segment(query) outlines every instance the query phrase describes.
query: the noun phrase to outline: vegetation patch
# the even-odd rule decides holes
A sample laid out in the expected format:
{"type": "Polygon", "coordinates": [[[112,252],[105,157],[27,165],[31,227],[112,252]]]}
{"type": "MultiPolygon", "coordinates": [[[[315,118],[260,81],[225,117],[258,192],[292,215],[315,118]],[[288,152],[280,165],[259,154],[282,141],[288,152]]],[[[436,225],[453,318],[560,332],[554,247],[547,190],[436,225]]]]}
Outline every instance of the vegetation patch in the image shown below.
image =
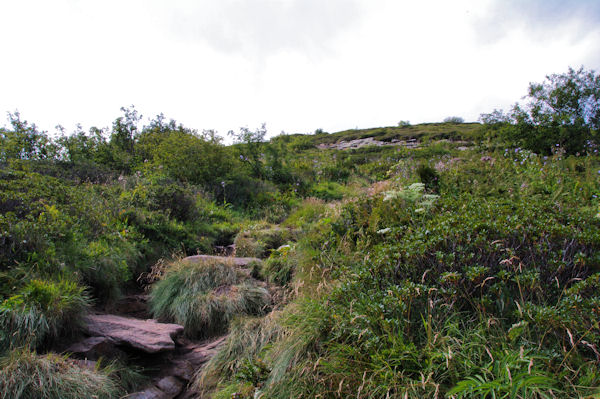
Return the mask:
{"type": "Polygon", "coordinates": [[[51,282],[40,280],[32,280],[24,286],[18,294],[7,299],[0,304],[0,350],[25,346],[35,348],[55,341],[60,337],[69,336],[75,334],[80,326],[83,316],[91,304],[90,298],[83,288],[74,283],[67,280],[61,280],[57,282],[51,282]]]}
{"type": "Polygon", "coordinates": [[[0,391],[3,399],[73,399],[88,398],[109,399],[121,396],[124,392],[118,383],[101,370],[95,370],[80,366],[74,361],[66,357],[52,354],[40,355],[26,349],[12,351],[0,359],[0,391]]]}
{"type": "Polygon", "coordinates": [[[268,291],[264,288],[257,286],[247,274],[237,269],[232,263],[209,260],[197,262],[188,261],[184,259],[173,264],[159,281],[154,284],[150,296],[150,305],[152,313],[160,319],[173,321],[184,326],[186,335],[190,337],[205,337],[226,331],[231,320],[238,315],[255,315],[264,313],[268,308],[270,300],[268,291]]]}
{"type": "MultiPolygon", "coordinates": [[[[205,365],[200,373],[195,377],[194,386],[199,392],[209,393],[219,385],[232,379],[237,380],[236,386],[240,383],[250,385],[252,394],[256,385],[263,383],[268,373],[264,368],[263,356],[267,347],[277,339],[283,336],[284,330],[279,320],[280,312],[273,312],[263,317],[239,318],[232,323],[229,335],[221,350],[205,365]],[[241,372],[245,369],[246,373],[241,372]]],[[[230,388],[220,387],[219,392],[223,396],[230,388]]]]}
{"type": "Polygon", "coordinates": [[[250,228],[239,233],[236,237],[234,242],[236,250],[236,256],[243,257],[251,257],[264,258],[268,257],[271,252],[281,246],[297,239],[297,230],[262,224],[258,224],[250,228]]]}

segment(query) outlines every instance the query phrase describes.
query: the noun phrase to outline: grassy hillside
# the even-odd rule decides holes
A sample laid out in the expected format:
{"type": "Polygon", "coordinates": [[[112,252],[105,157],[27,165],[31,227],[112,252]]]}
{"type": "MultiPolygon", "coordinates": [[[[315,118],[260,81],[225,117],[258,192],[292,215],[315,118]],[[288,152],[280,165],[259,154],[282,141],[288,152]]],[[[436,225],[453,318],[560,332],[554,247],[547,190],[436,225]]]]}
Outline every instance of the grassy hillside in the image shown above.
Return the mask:
{"type": "Polygon", "coordinates": [[[200,133],[159,117],[143,127],[131,108],[106,131],[94,129],[55,139],[12,114],[10,127],[0,129],[0,368],[0,391],[43,392],[55,398],[63,387],[74,395],[92,389],[98,397],[116,397],[132,389],[109,367],[85,371],[52,351],[74,334],[89,308],[109,306],[140,283],[157,281],[150,295],[154,316],[184,324],[189,338],[231,331],[220,352],[196,375],[194,385],[204,398],[275,398],[398,398],[453,397],[572,398],[597,394],[600,381],[600,201],[600,160],[594,135],[574,154],[557,142],[548,153],[535,153],[514,144],[511,124],[438,123],[276,137],[266,142],[264,129],[240,131],[236,145],[226,147],[210,132],[200,133]],[[168,260],[198,253],[216,254],[234,242],[239,255],[264,258],[244,271],[222,264],[192,265],[168,260]],[[344,150],[334,144],[373,137],[378,143],[344,150]],[[18,368],[24,376],[17,381],[6,374],[18,368]]]}
{"type": "Polygon", "coordinates": [[[328,143],[336,143],[344,140],[347,141],[370,137],[383,142],[391,142],[394,140],[402,140],[415,139],[422,141],[449,139],[456,140],[466,140],[473,139],[481,130],[481,124],[477,123],[424,123],[424,124],[400,126],[396,127],[386,127],[363,129],[346,130],[330,134],[322,133],[316,133],[313,141],[315,144],[328,143]]]}
{"type": "Polygon", "coordinates": [[[436,152],[426,145],[390,166],[385,177],[345,195],[343,200],[329,203],[313,199],[305,200],[284,223],[302,228],[303,236],[286,254],[273,253],[270,258],[281,268],[294,270],[292,280],[285,285],[293,299],[276,313],[262,319],[241,320],[223,352],[198,376],[197,386],[222,398],[237,392],[250,397],[256,391],[268,398],[307,397],[401,397],[523,397],[581,397],[594,394],[598,385],[598,296],[600,224],[598,205],[600,162],[592,147],[586,155],[567,156],[559,149],[551,156],[541,156],[516,148],[490,152],[481,146],[461,151],[444,142],[436,152]]]}

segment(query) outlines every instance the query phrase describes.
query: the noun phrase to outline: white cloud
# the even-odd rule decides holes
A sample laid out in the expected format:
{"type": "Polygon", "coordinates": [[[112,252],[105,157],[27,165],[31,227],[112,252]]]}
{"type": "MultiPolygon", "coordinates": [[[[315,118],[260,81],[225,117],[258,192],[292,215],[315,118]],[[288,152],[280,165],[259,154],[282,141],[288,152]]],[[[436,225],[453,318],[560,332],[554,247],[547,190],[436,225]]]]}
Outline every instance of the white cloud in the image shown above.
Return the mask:
{"type": "Polygon", "coordinates": [[[483,1],[440,1],[400,2],[391,0],[321,1],[314,0],[194,1],[140,1],[27,0],[0,3],[0,40],[5,56],[0,66],[0,111],[20,110],[24,117],[48,129],[59,123],[71,127],[79,121],[85,125],[109,126],[123,105],[134,104],[146,117],[162,113],[196,129],[217,129],[222,134],[242,126],[256,127],[265,121],[270,132],[309,132],[321,127],[327,131],[395,124],[401,119],[415,123],[440,120],[452,114],[474,121],[480,113],[507,107],[525,94],[528,81],[541,81],[546,74],[565,72],[568,66],[599,68],[600,31],[593,22],[598,15],[599,6],[588,7],[587,14],[556,1],[538,18],[540,7],[524,7],[517,2],[483,1]]]}

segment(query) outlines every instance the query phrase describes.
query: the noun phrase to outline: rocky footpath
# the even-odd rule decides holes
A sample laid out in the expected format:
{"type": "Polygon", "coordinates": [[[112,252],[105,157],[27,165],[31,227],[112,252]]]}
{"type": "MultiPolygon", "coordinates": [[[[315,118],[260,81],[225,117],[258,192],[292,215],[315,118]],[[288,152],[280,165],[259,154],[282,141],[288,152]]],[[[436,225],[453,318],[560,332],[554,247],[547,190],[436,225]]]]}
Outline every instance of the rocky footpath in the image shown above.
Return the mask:
{"type": "MultiPolygon", "coordinates": [[[[70,353],[82,366],[94,368],[100,358],[109,359],[132,360],[146,370],[151,382],[145,389],[127,396],[126,398],[149,399],[194,398],[195,393],[187,389],[187,385],[194,375],[217,351],[225,336],[218,337],[199,342],[192,341],[183,337],[183,326],[169,323],[161,323],[152,319],[142,319],[114,314],[91,314],[86,317],[84,332],[88,336],[69,346],[65,352],[70,353]]],[[[135,295],[122,300],[126,303],[137,303],[140,297],[135,295]]],[[[123,308],[130,309],[135,313],[140,311],[139,305],[123,308]]]]}
{"type": "MultiPolygon", "coordinates": [[[[147,304],[148,296],[143,293],[135,293],[125,297],[109,308],[97,313],[88,315],[85,319],[83,331],[85,335],[81,340],[70,345],[64,352],[71,354],[72,358],[83,366],[93,368],[99,359],[115,359],[142,367],[151,382],[141,391],[127,395],[127,399],[171,399],[194,398],[198,396],[187,385],[202,366],[215,355],[227,336],[212,337],[202,341],[194,341],[183,337],[184,327],[178,324],[164,323],[151,319],[147,304]]],[[[254,262],[260,262],[259,258],[243,257],[227,257],[207,255],[196,255],[184,259],[193,262],[215,261],[222,262],[229,262],[244,272],[249,273],[248,267],[254,262]]]]}

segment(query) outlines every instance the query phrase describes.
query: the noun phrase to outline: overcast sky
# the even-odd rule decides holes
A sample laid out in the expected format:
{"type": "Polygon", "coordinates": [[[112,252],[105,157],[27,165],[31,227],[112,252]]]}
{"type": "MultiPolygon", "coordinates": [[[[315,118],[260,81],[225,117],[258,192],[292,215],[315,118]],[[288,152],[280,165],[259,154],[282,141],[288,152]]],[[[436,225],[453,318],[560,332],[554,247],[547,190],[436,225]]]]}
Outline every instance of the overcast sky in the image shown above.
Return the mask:
{"type": "Polygon", "coordinates": [[[542,82],[546,74],[566,72],[569,66],[600,70],[600,0],[558,0],[249,0],[0,0],[0,42],[3,54],[0,64],[0,112],[19,110],[24,118],[51,132],[58,123],[70,130],[79,122],[86,128],[108,126],[120,114],[119,107],[133,104],[146,118],[162,113],[193,129],[217,129],[221,136],[244,125],[253,129],[265,121],[270,134],[312,132],[318,128],[331,132],[345,129],[396,125],[401,119],[414,123],[439,121],[448,116],[460,116],[469,121],[477,120],[480,113],[508,107],[525,95],[529,81],[542,82]]]}

